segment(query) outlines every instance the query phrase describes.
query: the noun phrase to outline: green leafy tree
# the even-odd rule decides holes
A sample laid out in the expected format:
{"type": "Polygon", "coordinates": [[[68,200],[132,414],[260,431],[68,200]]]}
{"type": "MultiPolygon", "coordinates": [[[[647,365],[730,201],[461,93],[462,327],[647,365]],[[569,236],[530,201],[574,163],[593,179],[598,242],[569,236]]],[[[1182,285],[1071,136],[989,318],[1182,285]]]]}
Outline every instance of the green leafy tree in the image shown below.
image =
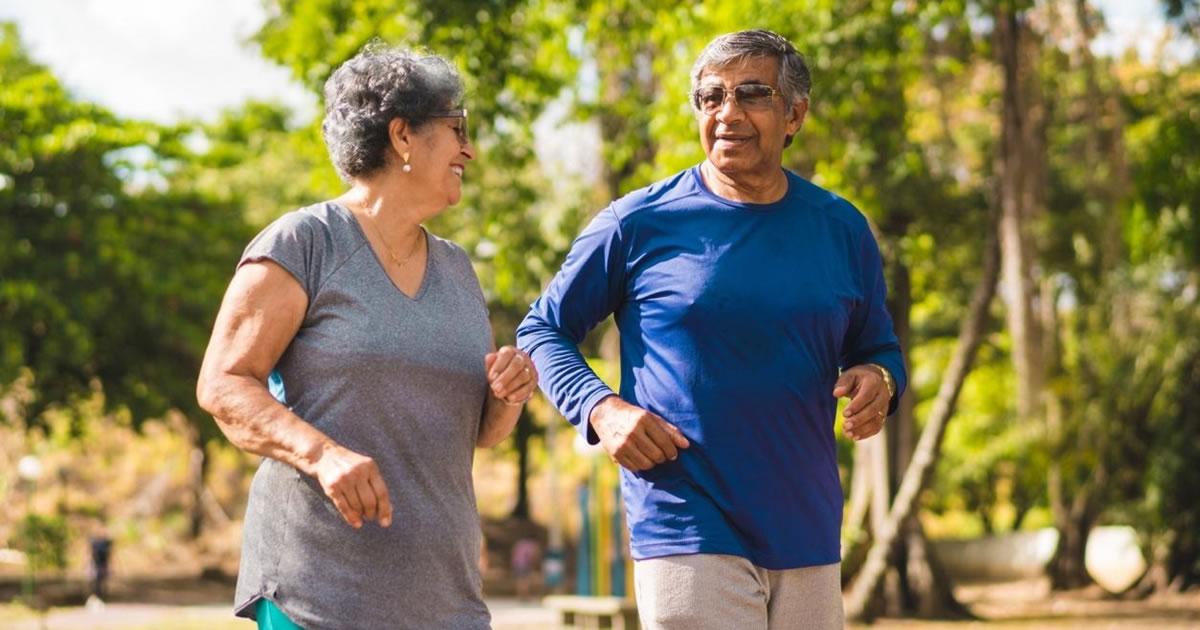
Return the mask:
{"type": "Polygon", "coordinates": [[[62,571],[67,567],[67,548],[70,537],[66,521],[62,516],[45,516],[31,513],[19,522],[13,535],[11,543],[14,548],[24,551],[30,564],[35,570],[39,568],[50,568],[62,571]]]}
{"type": "Polygon", "coordinates": [[[1147,370],[1151,370],[1157,392],[1118,438],[1121,465],[1115,511],[1141,526],[1152,567],[1137,590],[1141,593],[1182,590],[1200,583],[1200,473],[1194,463],[1200,455],[1196,441],[1180,437],[1195,434],[1200,416],[1200,350],[1195,333],[1200,327],[1196,296],[1200,293],[1200,198],[1200,131],[1194,113],[1200,105],[1200,69],[1195,61],[1165,73],[1130,61],[1127,78],[1131,87],[1125,91],[1130,122],[1125,138],[1130,156],[1132,199],[1123,223],[1130,268],[1120,278],[1130,289],[1120,303],[1133,315],[1122,318],[1134,324],[1127,351],[1133,362],[1112,380],[1123,384],[1142,381],[1147,370]]]}
{"type": "Polygon", "coordinates": [[[10,384],[26,373],[34,397],[22,413],[32,425],[41,422],[43,412],[54,405],[74,410],[79,399],[101,392],[107,409],[128,408],[135,425],[177,409],[191,420],[198,448],[220,433],[195,402],[194,382],[215,309],[240,250],[249,236],[240,205],[170,184],[182,162],[192,157],[185,144],[186,128],[172,129],[119,119],[105,109],[71,97],[50,72],[27,57],[11,24],[0,31],[0,146],[0,370],[0,384],[10,384]]]}

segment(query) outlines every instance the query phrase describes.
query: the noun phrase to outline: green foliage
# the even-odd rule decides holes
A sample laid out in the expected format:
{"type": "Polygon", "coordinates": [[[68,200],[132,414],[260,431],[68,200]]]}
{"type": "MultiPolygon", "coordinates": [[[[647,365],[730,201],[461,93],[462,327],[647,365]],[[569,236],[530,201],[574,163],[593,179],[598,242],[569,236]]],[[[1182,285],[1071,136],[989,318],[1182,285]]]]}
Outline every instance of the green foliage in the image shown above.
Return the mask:
{"type": "Polygon", "coordinates": [[[1193,439],[1200,427],[1200,343],[1194,333],[1200,329],[1200,318],[1193,271],[1190,289],[1180,290],[1179,277],[1172,278],[1162,265],[1162,255],[1156,264],[1143,265],[1134,275],[1123,280],[1134,289],[1123,291],[1121,301],[1113,310],[1122,310],[1135,329],[1132,336],[1113,339],[1109,330],[1096,333],[1106,339],[1087,345],[1088,374],[1096,375],[1081,387],[1073,388],[1071,398],[1083,405],[1094,421],[1080,424],[1084,430],[1096,430],[1096,419],[1111,418],[1111,425],[1100,426],[1098,457],[1119,464],[1105,489],[1110,517],[1137,525],[1145,538],[1148,554],[1164,563],[1169,577],[1183,587],[1200,582],[1200,471],[1195,464],[1200,454],[1200,441],[1193,439]]]}
{"type": "Polygon", "coordinates": [[[65,518],[58,516],[47,516],[31,513],[18,523],[10,543],[13,548],[20,549],[26,554],[27,560],[35,569],[44,568],[65,569],[67,565],[67,551],[69,540],[68,528],[65,518]]]}
{"type": "MultiPolygon", "coordinates": [[[[26,56],[13,28],[7,26],[0,41],[0,72],[5,80],[0,99],[0,329],[0,384],[11,384],[25,368],[32,372],[34,398],[24,412],[35,425],[49,406],[71,403],[101,387],[109,406],[129,408],[137,422],[177,408],[198,420],[201,416],[194,401],[194,379],[215,307],[247,233],[238,206],[181,187],[169,188],[174,161],[189,159],[179,130],[120,120],[104,109],[72,98],[51,74],[26,56]]],[[[205,420],[205,433],[215,431],[205,420]]]]}
{"type": "MultiPolygon", "coordinates": [[[[1045,462],[1039,455],[1042,433],[1012,421],[1015,414],[1012,401],[1014,386],[1007,353],[993,346],[985,346],[964,386],[959,405],[961,409],[947,430],[943,454],[934,483],[934,492],[930,493],[926,506],[937,514],[964,513],[978,523],[978,533],[987,534],[1020,529],[1030,510],[1044,498],[1045,462]]],[[[914,362],[934,371],[943,363],[950,350],[947,342],[920,347],[919,352],[940,351],[940,360],[929,360],[914,356],[914,362]]],[[[917,414],[924,415],[922,407],[917,414]]]]}
{"type": "MultiPolygon", "coordinates": [[[[1186,437],[1200,433],[1200,356],[1193,339],[1189,339],[1190,360],[1175,372],[1167,375],[1166,392],[1160,399],[1151,417],[1149,430],[1153,437],[1148,449],[1153,455],[1145,472],[1143,493],[1128,498],[1135,513],[1131,520],[1142,525],[1152,539],[1150,546],[1155,555],[1163,554],[1168,558],[1170,574],[1184,577],[1181,586],[1200,584],[1200,469],[1195,465],[1200,459],[1200,441],[1186,437]]],[[[1200,324],[1192,320],[1193,331],[1200,324]]]]}
{"type": "Polygon", "coordinates": [[[261,227],[281,213],[337,194],[341,185],[328,167],[328,158],[318,141],[319,131],[316,126],[295,124],[293,113],[275,104],[251,101],[238,108],[226,110],[212,123],[188,122],[181,125],[173,132],[185,141],[163,156],[171,165],[168,182],[172,191],[184,192],[240,209],[246,222],[261,227]]]}
{"type": "Polygon", "coordinates": [[[1200,78],[1197,74],[1197,61],[1191,65],[1174,72],[1139,77],[1130,98],[1131,109],[1138,118],[1129,131],[1130,152],[1133,156],[1133,183],[1136,189],[1136,201],[1127,234],[1136,260],[1145,260],[1164,248],[1179,257],[1181,263],[1200,268],[1200,78]]]}

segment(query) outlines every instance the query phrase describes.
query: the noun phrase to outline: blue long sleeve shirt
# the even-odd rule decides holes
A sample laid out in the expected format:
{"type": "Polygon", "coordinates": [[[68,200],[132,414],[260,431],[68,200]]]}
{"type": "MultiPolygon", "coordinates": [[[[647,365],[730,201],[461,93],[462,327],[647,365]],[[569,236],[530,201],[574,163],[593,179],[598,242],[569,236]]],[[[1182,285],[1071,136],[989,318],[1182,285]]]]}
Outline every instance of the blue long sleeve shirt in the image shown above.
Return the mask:
{"type": "Polygon", "coordinates": [[[748,204],[725,200],[706,189],[697,166],[620,199],[598,214],[573,244],[564,264],[517,330],[518,345],[530,353],[540,373],[540,386],[569,421],[593,443],[598,441],[588,422],[593,407],[612,392],[587,365],[577,346],[594,326],[612,313],[621,334],[621,397],[675,424],[692,443],[679,457],[642,472],[620,471],[634,559],[694,553],[742,555],[763,568],[784,569],[838,562],[843,499],[837,469],[833,426],[837,402],[832,392],[841,369],[865,363],[880,363],[895,377],[898,398],[906,383],[900,348],[884,303],[886,292],[879,250],[865,219],[850,203],[788,171],[787,195],[774,204],[748,204]]]}

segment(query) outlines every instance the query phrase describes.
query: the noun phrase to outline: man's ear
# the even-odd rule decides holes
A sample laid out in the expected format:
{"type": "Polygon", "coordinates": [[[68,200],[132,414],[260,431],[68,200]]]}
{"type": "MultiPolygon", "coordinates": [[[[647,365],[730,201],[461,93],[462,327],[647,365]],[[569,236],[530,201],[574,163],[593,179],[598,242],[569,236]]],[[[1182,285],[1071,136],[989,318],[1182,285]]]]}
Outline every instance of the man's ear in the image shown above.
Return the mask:
{"type": "Polygon", "coordinates": [[[793,103],[789,113],[790,117],[787,124],[787,136],[794,136],[801,128],[808,112],[809,100],[805,98],[793,103]]]}

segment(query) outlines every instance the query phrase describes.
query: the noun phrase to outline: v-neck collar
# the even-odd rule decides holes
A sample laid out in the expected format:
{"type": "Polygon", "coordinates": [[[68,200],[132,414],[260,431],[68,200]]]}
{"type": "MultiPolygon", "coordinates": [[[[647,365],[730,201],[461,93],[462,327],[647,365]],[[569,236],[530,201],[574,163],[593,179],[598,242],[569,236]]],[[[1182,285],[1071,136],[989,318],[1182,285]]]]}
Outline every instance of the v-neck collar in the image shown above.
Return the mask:
{"type": "Polygon", "coordinates": [[[419,226],[425,239],[426,253],[426,260],[421,281],[416,292],[411,296],[398,286],[387,271],[383,261],[367,237],[364,229],[355,213],[340,203],[332,200],[330,204],[346,214],[360,238],[363,240],[363,245],[370,253],[376,263],[376,267],[390,286],[402,297],[413,302],[419,301],[426,292],[431,280],[430,276],[433,268],[434,249],[431,245],[431,235],[423,226],[419,226]]]}

